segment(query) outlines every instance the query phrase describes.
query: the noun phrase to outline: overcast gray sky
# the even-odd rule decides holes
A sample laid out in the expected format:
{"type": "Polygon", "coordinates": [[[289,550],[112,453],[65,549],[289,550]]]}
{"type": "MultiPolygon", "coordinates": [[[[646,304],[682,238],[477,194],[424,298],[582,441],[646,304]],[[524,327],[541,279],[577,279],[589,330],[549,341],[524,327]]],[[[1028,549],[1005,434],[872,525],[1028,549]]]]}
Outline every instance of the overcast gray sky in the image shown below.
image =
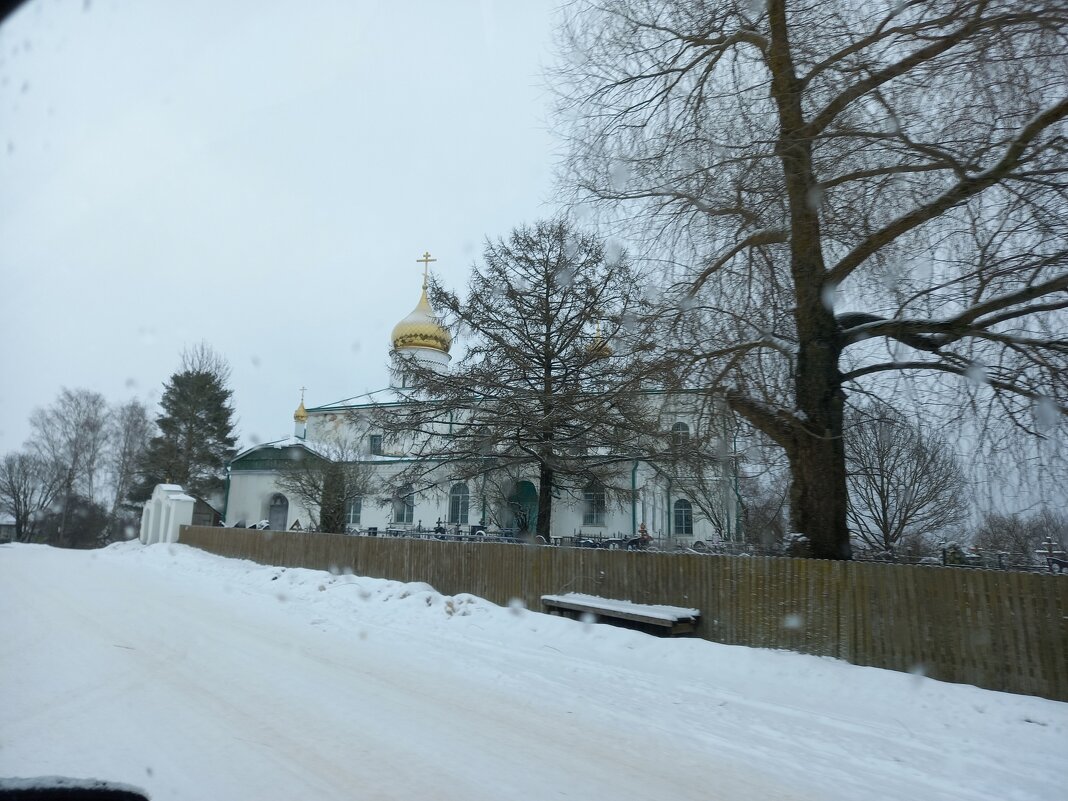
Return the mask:
{"type": "Polygon", "coordinates": [[[90,3],[35,0],[0,26],[0,322],[3,334],[0,392],[0,454],[23,444],[32,408],[52,402],[62,386],[94,388],[113,402],[139,396],[153,408],[184,347],[204,339],[230,360],[242,444],[288,435],[302,384],[310,407],[384,386],[389,332],[418,300],[423,250],[439,259],[432,267],[449,285],[462,286],[486,236],[506,235],[513,226],[555,213],[551,189],[554,148],[541,69],[550,62],[555,0],[500,0],[253,2],[94,0],[90,3]]]}

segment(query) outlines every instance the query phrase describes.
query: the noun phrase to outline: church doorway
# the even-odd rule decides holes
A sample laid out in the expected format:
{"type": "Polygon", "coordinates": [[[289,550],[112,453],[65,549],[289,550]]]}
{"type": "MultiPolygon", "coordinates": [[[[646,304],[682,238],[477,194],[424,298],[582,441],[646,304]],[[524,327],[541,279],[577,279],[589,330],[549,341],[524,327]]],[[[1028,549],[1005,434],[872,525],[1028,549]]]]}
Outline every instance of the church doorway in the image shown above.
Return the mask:
{"type": "Polygon", "coordinates": [[[508,505],[512,515],[512,528],[518,533],[527,533],[536,531],[538,515],[538,492],[532,482],[526,480],[517,482],[508,498],[508,505]]]}
{"type": "Polygon", "coordinates": [[[285,531],[288,517],[288,500],[284,495],[276,493],[270,500],[268,520],[270,530],[285,531]]]}

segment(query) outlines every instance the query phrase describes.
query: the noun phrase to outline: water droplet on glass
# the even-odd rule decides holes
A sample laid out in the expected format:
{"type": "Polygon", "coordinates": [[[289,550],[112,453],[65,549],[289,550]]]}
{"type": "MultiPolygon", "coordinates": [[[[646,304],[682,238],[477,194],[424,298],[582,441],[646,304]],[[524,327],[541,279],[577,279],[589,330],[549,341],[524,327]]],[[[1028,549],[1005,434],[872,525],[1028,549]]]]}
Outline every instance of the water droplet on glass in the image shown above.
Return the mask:
{"type": "Polygon", "coordinates": [[[605,245],[605,255],[608,261],[614,262],[619,260],[622,257],[624,250],[622,243],[615,239],[609,239],[605,245]]]}
{"type": "Polygon", "coordinates": [[[988,383],[987,369],[981,362],[972,362],[968,368],[965,374],[968,380],[974,384],[979,385],[984,385],[988,383]]]}
{"type": "Polygon", "coordinates": [[[829,311],[833,312],[837,304],[839,295],[838,290],[838,284],[831,282],[824,284],[821,290],[821,300],[825,308],[829,311]]]}
{"type": "Polygon", "coordinates": [[[797,613],[791,613],[784,616],[783,627],[789,630],[800,630],[803,624],[803,619],[801,615],[797,613]]]}
{"type": "Polygon", "coordinates": [[[612,188],[619,192],[625,191],[632,174],[632,168],[626,161],[617,161],[610,167],[609,174],[609,181],[612,188]]]}
{"type": "Polygon", "coordinates": [[[817,185],[809,188],[807,195],[807,202],[811,210],[818,211],[822,206],[825,200],[826,194],[822,186],[817,185]]]}
{"type": "Polygon", "coordinates": [[[1044,396],[1037,399],[1033,405],[1033,414],[1037,430],[1043,434],[1049,434],[1057,425],[1061,419],[1061,413],[1056,403],[1050,398],[1044,396]]]}

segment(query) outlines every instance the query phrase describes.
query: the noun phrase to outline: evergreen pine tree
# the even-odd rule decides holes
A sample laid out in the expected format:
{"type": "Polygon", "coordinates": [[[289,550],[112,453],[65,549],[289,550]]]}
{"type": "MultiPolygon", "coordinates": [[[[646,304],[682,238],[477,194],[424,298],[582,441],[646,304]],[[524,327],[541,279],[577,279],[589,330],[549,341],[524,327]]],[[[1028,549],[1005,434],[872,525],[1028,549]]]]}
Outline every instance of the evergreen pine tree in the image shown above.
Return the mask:
{"type": "Polygon", "coordinates": [[[322,502],[320,512],[320,531],[331,533],[341,533],[345,531],[345,485],[344,469],[342,465],[331,462],[325,465],[323,476],[322,502]]]}
{"type": "Polygon", "coordinates": [[[191,495],[203,498],[222,488],[225,466],[235,453],[233,410],[230,404],[232,391],[226,386],[230,371],[224,360],[205,346],[184,354],[182,368],[170,378],[165,387],[161,402],[162,413],[155,419],[160,433],[151,439],[139,466],[139,480],[130,493],[130,501],[142,503],[150,497],[155,485],[162,483],[180,484],[191,495]]]}

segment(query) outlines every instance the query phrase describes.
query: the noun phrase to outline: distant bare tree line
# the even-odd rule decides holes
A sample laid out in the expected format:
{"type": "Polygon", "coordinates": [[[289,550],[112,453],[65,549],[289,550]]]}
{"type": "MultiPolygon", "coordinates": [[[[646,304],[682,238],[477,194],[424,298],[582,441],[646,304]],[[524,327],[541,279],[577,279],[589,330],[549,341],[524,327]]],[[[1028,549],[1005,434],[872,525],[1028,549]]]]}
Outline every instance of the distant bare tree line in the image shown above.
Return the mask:
{"type": "Polygon", "coordinates": [[[0,508],[14,519],[15,537],[20,542],[44,541],[66,547],[93,547],[107,540],[121,539],[134,520],[124,503],[135,479],[135,467],[154,429],[146,407],[136,399],[110,406],[101,394],[88,389],[63,389],[51,405],[35,410],[30,419],[32,433],[22,451],[6,454],[0,464],[0,508]]]}
{"type": "Polygon", "coordinates": [[[160,413],[153,422],[147,407],[137,399],[110,405],[99,391],[63,388],[52,404],[34,410],[30,418],[31,434],[21,451],[6,454],[0,462],[0,512],[12,517],[15,539],[21,542],[44,542],[63,547],[92,547],[135,536],[142,504],[157,483],[178,482],[198,497],[222,485],[222,470],[233,452],[228,362],[203,342],[182,352],[180,369],[165,383],[160,413]]]}

